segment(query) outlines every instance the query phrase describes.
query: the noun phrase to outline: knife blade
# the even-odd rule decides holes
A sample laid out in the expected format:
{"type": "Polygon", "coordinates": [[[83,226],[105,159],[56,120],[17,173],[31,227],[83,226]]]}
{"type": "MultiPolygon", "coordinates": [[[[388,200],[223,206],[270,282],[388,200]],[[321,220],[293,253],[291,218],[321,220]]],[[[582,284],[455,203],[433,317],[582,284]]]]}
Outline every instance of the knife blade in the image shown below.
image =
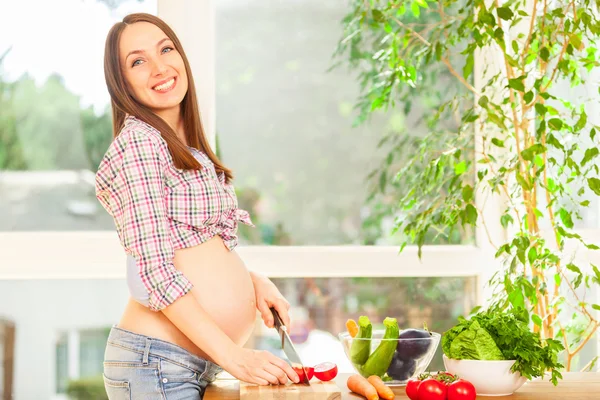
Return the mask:
{"type": "Polygon", "coordinates": [[[278,313],[274,308],[270,308],[271,311],[274,317],[274,322],[275,328],[280,335],[281,339],[281,345],[284,352],[288,359],[292,365],[292,367],[300,368],[304,371],[302,382],[307,385],[311,385],[308,379],[308,374],[306,369],[299,356],[287,332],[287,329],[278,313]]]}

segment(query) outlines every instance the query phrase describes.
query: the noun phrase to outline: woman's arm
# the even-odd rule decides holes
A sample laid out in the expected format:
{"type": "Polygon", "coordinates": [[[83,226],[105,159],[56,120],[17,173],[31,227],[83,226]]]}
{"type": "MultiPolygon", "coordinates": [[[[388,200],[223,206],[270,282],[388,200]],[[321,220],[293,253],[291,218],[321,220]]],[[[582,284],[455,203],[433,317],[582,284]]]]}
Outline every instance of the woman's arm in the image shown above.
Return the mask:
{"type": "Polygon", "coordinates": [[[191,294],[186,294],[162,311],[165,316],[196,345],[204,351],[218,364],[225,370],[235,377],[243,381],[265,385],[272,384],[287,384],[288,378],[297,383],[299,382],[299,377],[288,363],[267,351],[261,351],[243,348],[235,344],[216,324],[209,315],[191,294]]]}
{"type": "Polygon", "coordinates": [[[256,305],[266,326],[270,328],[274,327],[273,315],[270,309],[272,306],[276,309],[284,324],[289,330],[290,326],[290,320],[289,313],[290,305],[272,281],[263,275],[250,271],[250,275],[254,286],[256,297],[256,305]]]}

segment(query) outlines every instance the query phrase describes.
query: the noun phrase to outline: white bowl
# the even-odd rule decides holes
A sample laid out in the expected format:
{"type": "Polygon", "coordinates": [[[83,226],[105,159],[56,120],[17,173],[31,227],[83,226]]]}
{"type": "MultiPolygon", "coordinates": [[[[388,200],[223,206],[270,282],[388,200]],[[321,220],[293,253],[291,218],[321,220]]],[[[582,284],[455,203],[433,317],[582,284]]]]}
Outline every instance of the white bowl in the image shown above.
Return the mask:
{"type": "Polygon", "coordinates": [[[443,361],[447,371],[464,379],[472,383],[475,387],[477,395],[486,396],[506,396],[510,395],[521,387],[528,380],[517,373],[509,371],[516,360],[481,361],[483,360],[460,360],[450,359],[443,354],[443,361]]]}

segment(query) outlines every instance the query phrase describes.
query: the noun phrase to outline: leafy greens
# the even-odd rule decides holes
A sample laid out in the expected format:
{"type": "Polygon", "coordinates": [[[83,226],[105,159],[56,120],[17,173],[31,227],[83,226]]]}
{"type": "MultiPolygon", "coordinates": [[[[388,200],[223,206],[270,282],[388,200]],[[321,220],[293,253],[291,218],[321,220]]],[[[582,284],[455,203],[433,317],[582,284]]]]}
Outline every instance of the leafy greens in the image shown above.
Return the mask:
{"type": "Polygon", "coordinates": [[[444,333],[442,340],[442,348],[445,355],[452,359],[491,360],[516,360],[511,371],[518,372],[528,379],[543,376],[546,371],[551,371],[551,381],[555,386],[562,377],[559,370],[564,366],[558,362],[558,353],[564,349],[559,341],[552,339],[541,340],[539,334],[531,331],[527,323],[523,319],[521,311],[505,311],[493,309],[477,313],[468,320],[460,316],[457,325],[444,333]]]}

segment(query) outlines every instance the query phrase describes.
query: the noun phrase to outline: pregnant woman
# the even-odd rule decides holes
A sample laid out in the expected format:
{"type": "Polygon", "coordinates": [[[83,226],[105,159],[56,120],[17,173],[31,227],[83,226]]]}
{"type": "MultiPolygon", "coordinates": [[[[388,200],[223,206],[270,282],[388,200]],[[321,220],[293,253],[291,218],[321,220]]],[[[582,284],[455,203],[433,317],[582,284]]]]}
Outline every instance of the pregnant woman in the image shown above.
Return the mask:
{"type": "Polygon", "coordinates": [[[251,335],[258,308],[267,327],[273,327],[272,306],[289,327],[288,303],[270,280],[248,270],[236,252],[238,222],[251,224],[249,214],[239,209],[232,181],[232,174],[212,152],[202,129],[190,66],[178,38],[162,20],[149,14],[132,14],[113,26],[106,40],[104,68],[113,114],[114,139],[101,162],[96,177],[96,194],[103,207],[112,215],[120,241],[128,257],[127,278],[131,297],[118,324],[112,327],[105,352],[104,369],[105,387],[110,400],[149,400],[202,399],[206,385],[223,369],[240,380],[262,385],[298,382],[299,378],[287,362],[265,351],[257,351],[243,347],[251,335]]]}

